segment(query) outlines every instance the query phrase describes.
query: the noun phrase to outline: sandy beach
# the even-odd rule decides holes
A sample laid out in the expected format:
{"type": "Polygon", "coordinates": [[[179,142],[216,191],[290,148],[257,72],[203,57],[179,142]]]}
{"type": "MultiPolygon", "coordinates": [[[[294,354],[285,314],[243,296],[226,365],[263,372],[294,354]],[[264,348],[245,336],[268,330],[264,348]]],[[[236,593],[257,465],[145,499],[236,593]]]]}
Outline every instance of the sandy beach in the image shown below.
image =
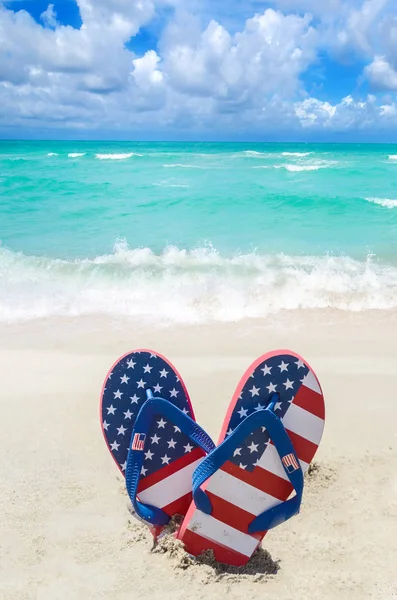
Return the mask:
{"type": "Polygon", "coordinates": [[[105,320],[71,319],[36,321],[21,325],[0,327],[1,376],[0,405],[1,410],[0,569],[0,597],[9,600],[83,600],[103,598],[117,600],[168,600],[212,598],[253,598],[286,600],[367,599],[391,600],[397,598],[397,334],[397,312],[290,311],[264,321],[157,329],[105,320]],[[108,368],[118,356],[137,347],[151,348],[166,355],[182,374],[191,395],[197,419],[216,441],[223,417],[234,390],[244,370],[259,355],[272,349],[287,348],[302,354],[316,372],[323,388],[326,404],[326,427],[313,470],[307,475],[301,513],[265,536],[262,550],[248,567],[232,573],[213,565],[190,560],[172,544],[172,538],[154,549],[147,528],[131,517],[122,481],[102,438],[98,412],[101,387],[108,368]]]}

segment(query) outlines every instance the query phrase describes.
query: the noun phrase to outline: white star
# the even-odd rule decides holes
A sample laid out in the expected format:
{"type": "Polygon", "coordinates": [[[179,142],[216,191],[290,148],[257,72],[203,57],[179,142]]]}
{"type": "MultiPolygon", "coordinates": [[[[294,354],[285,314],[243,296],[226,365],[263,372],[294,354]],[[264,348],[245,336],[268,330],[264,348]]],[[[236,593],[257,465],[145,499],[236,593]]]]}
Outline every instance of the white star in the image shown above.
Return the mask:
{"type": "Polygon", "coordinates": [[[169,448],[173,448],[174,449],[176,445],[176,442],[172,439],[168,441],[167,442],[169,448]]]}
{"type": "Polygon", "coordinates": [[[121,444],[118,444],[115,440],[110,446],[112,451],[117,451],[120,445],[121,444]]]}
{"type": "Polygon", "coordinates": [[[259,457],[256,462],[255,460],[255,463],[252,464],[255,466],[259,466],[260,462],[260,461],[259,457]]]}
{"type": "Polygon", "coordinates": [[[104,430],[106,430],[107,431],[110,424],[106,422],[106,420],[103,421],[103,426],[104,430]]]}
{"type": "Polygon", "coordinates": [[[258,452],[258,445],[260,444],[255,444],[252,442],[250,446],[247,446],[248,449],[250,449],[250,453],[257,452],[258,452]]]}
{"type": "Polygon", "coordinates": [[[131,378],[129,377],[125,374],[119,379],[121,379],[121,383],[123,383],[127,384],[129,379],[131,378]]]}
{"type": "Polygon", "coordinates": [[[133,415],[133,413],[129,410],[128,409],[125,413],[124,411],[125,419],[131,419],[131,418],[133,415]]]}
{"type": "Polygon", "coordinates": [[[251,390],[249,390],[251,394],[252,397],[256,396],[260,396],[259,395],[260,388],[256,388],[254,385],[251,390]]]}
{"type": "Polygon", "coordinates": [[[147,384],[146,383],[141,377],[141,380],[136,382],[138,383],[137,384],[138,388],[145,388],[143,387],[147,384]]]}
{"type": "Polygon", "coordinates": [[[108,377],[110,380],[113,374],[113,372],[111,372],[108,377]]]}
{"type": "Polygon", "coordinates": [[[150,373],[153,368],[153,367],[148,364],[144,367],[144,373],[150,373]]]}
{"type": "Polygon", "coordinates": [[[276,410],[281,409],[282,405],[282,403],[280,402],[276,402],[275,405],[274,410],[276,410]]]}
{"type": "Polygon", "coordinates": [[[238,399],[241,400],[242,398],[243,392],[241,392],[238,399]]]}
{"type": "Polygon", "coordinates": [[[115,413],[116,408],[112,405],[109,407],[107,407],[108,415],[110,414],[114,415],[115,413]]]}
{"type": "Polygon", "coordinates": [[[228,431],[227,430],[226,435],[230,435],[233,431],[231,427],[230,427],[228,431]]]}
{"type": "Polygon", "coordinates": [[[234,457],[238,455],[241,455],[241,452],[242,448],[236,448],[233,454],[234,457]]]}
{"type": "Polygon", "coordinates": [[[266,386],[267,390],[268,388],[269,393],[276,392],[277,385],[276,385],[272,383],[270,383],[269,386],[266,386]]]}
{"type": "Polygon", "coordinates": [[[168,374],[168,370],[167,372],[164,368],[161,372],[160,370],[160,377],[164,377],[166,378],[168,374]]]}
{"type": "Polygon", "coordinates": [[[157,357],[157,355],[155,354],[150,354],[150,358],[152,358],[156,359],[157,357]]]}
{"type": "Polygon", "coordinates": [[[288,371],[288,363],[285,363],[283,360],[280,365],[278,365],[280,369],[280,372],[287,371],[288,371]]]}
{"type": "Polygon", "coordinates": [[[161,387],[158,383],[153,389],[155,393],[160,393],[162,388],[162,385],[161,387]]]}
{"type": "Polygon", "coordinates": [[[121,399],[121,396],[124,394],[118,390],[117,391],[112,393],[114,393],[114,399],[121,399]]]}
{"type": "Polygon", "coordinates": [[[131,405],[133,403],[138,403],[139,399],[139,398],[135,393],[133,397],[130,397],[131,401],[131,405]]]}
{"type": "Polygon", "coordinates": [[[266,431],[266,427],[261,427],[261,431],[264,432],[266,431]]]}
{"type": "Polygon", "coordinates": [[[283,384],[285,386],[286,390],[289,389],[293,389],[293,386],[294,382],[289,380],[287,377],[286,383],[285,381],[283,384]]]}
{"type": "Polygon", "coordinates": [[[159,437],[155,434],[153,437],[151,437],[152,444],[153,443],[159,444],[158,443],[161,438],[159,437]]]}
{"type": "Polygon", "coordinates": [[[182,412],[187,415],[189,414],[189,411],[185,408],[184,409],[183,407],[182,412]]]}
{"type": "Polygon", "coordinates": [[[243,408],[243,407],[240,409],[241,410],[236,412],[240,415],[240,418],[246,417],[248,412],[248,410],[243,408]]]}
{"type": "Polygon", "coordinates": [[[247,465],[242,465],[244,464],[240,463],[239,466],[241,469],[246,469],[247,465]]]}
{"type": "Polygon", "coordinates": [[[142,466],[141,471],[141,475],[145,476],[148,469],[147,469],[142,466]]]}
{"type": "Polygon", "coordinates": [[[126,470],[127,462],[126,460],[124,463],[120,465],[122,469],[122,471],[125,471],[126,470]]]}
{"type": "Polygon", "coordinates": [[[258,405],[255,407],[255,411],[261,410],[265,408],[265,406],[260,404],[258,401],[258,405]]]}
{"type": "Polygon", "coordinates": [[[299,359],[294,363],[296,364],[298,369],[303,368],[305,368],[305,365],[303,361],[299,359]]]}
{"type": "Polygon", "coordinates": [[[271,371],[272,367],[269,367],[269,366],[265,364],[264,368],[260,369],[263,371],[263,375],[266,376],[267,374],[271,374],[271,371]]]}
{"type": "Polygon", "coordinates": [[[136,363],[136,361],[135,363],[132,359],[128,359],[130,360],[127,360],[127,366],[128,370],[130,368],[134,369],[134,367],[136,363]]]}
{"type": "Polygon", "coordinates": [[[180,382],[180,380],[178,376],[176,376],[176,382],[180,382]]]}
{"type": "Polygon", "coordinates": [[[193,450],[193,446],[192,446],[188,443],[185,447],[184,445],[185,453],[188,453],[192,451],[193,450]]]}
{"type": "Polygon", "coordinates": [[[159,422],[157,422],[158,428],[165,428],[166,422],[167,421],[165,421],[161,418],[159,422]]]}
{"type": "Polygon", "coordinates": [[[125,433],[127,430],[128,429],[123,427],[125,426],[122,425],[118,428],[116,428],[118,432],[118,435],[125,435],[125,433]]]}
{"type": "Polygon", "coordinates": [[[145,455],[145,459],[148,460],[152,460],[153,455],[154,457],[154,453],[152,453],[149,449],[144,455],[145,455]]]}
{"type": "Polygon", "coordinates": [[[177,433],[177,432],[181,433],[181,429],[179,427],[175,426],[174,427],[174,432],[177,433]]]}
{"type": "Polygon", "coordinates": [[[180,391],[177,391],[174,387],[173,390],[170,391],[170,397],[173,398],[173,397],[176,398],[179,392],[180,391]]]}
{"type": "Polygon", "coordinates": [[[161,456],[162,464],[166,464],[168,465],[171,459],[172,458],[170,458],[165,454],[162,458],[161,456]]]}

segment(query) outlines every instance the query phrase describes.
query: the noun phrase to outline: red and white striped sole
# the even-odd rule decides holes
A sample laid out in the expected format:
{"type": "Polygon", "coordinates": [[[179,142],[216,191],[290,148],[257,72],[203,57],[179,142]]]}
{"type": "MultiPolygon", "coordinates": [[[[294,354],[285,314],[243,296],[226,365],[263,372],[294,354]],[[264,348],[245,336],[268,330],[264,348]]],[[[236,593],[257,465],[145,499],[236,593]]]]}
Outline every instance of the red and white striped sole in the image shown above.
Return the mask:
{"type": "MultiPolygon", "coordinates": [[[[229,461],[225,462],[222,467],[203,484],[202,489],[206,490],[213,507],[213,512],[209,515],[198,510],[192,501],[177,536],[183,543],[187,552],[196,556],[208,549],[212,549],[218,562],[240,566],[246,564],[268,531],[252,534],[248,534],[248,526],[257,515],[288,499],[293,489],[285,473],[279,456],[273,444],[269,443],[253,471],[249,472],[229,461]]],[[[282,420],[296,451],[302,470],[306,471],[316,452],[323,433],[325,414],[324,400],[320,385],[314,373],[300,356],[289,351],[277,351],[262,356],[253,363],[242,377],[231,402],[223,425],[218,445],[224,440],[234,408],[245,385],[257,367],[270,358],[286,354],[303,362],[310,369],[282,420]]]]}

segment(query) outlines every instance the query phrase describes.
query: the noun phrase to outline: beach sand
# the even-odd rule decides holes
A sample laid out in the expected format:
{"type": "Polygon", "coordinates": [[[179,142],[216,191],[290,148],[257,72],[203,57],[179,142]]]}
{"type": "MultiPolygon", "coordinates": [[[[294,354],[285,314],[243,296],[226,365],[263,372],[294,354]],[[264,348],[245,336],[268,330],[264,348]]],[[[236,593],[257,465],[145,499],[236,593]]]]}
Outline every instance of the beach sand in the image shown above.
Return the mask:
{"type": "Polygon", "coordinates": [[[0,490],[0,598],[7,600],[97,600],[103,598],[117,600],[197,600],[205,598],[301,600],[332,599],[397,599],[397,312],[348,313],[332,311],[285,312],[267,320],[162,329],[89,318],[38,321],[0,328],[1,485],[0,490]],[[316,372],[323,388],[326,404],[326,427],[311,475],[307,475],[301,514],[266,534],[262,549],[247,567],[230,573],[208,561],[193,561],[167,536],[155,549],[146,527],[130,516],[124,485],[102,438],[99,417],[99,396],[105,374],[118,356],[137,347],[151,348],[166,355],[182,374],[191,395],[197,419],[216,441],[225,412],[241,374],[257,356],[272,349],[287,348],[302,354],[316,372]]]}

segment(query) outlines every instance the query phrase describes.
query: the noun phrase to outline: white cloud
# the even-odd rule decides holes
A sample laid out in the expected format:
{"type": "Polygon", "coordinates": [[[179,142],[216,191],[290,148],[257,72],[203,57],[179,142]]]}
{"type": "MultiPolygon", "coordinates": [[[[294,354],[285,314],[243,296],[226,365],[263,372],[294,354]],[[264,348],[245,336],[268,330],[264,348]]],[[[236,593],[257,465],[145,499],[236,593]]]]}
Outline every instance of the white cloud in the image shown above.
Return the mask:
{"type": "Polygon", "coordinates": [[[47,8],[40,16],[40,18],[44,24],[45,25],[51,28],[55,28],[58,25],[57,20],[57,16],[53,4],[49,4],[47,8]]]}
{"type": "Polygon", "coordinates": [[[372,63],[366,67],[364,71],[367,78],[374,88],[382,90],[397,90],[397,72],[387,61],[384,57],[376,56],[372,63]]]}
{"type": "MultiPolygon", "coordinates": [[[[314,0],[300,0],[295,5],[302,14],[286,14],[280,10],[268,9],[247,18],[235,32],[213,18],[205,23],[186,9],[197,0],[141,0],[137,2],[122,0],[77,0],[83,24],[80,29],[59,25],[52,3],[41,15],[42,27],[25,11],[14,12],[5,8],[0,2],[0,126],[122,130],[171,129],[247,132],[266,132],[272,130],[312,130],[372,127],[385,121],[394,122],[393,101],[376,102],[371,96],[361,102],[350,95],[335,104],[307,96],[301,77],[318,59],[318,52],[325,44],[324,23],[328,22],[328,31],[337,26],[340,11],[348,17],[338,32],[343,45],[352,45],[366,52],[370,51],[370,33],[385,0],[366,0],[361,3],[351,2],[347,13],[347,0],[330,0],[316,25],[306,10],[318,8],[314,0]],[[176,5],[177,11],[160,38],[158,46],[138,56],[126,48],[126,42],[155,17],[157,8],[176,5]]],[[[380,88],[397,89],[397,75],[387,57],[376,56],[365,71],[366,77],[380,88]]],[[[287,11],[289,0],[279,0],[273,3],[287,11]]],[[[396,42],[388,29],[390,48],[396,42]]],[[[250,0],[249,7],[255,8],[256,0],[250,0]]]]}

